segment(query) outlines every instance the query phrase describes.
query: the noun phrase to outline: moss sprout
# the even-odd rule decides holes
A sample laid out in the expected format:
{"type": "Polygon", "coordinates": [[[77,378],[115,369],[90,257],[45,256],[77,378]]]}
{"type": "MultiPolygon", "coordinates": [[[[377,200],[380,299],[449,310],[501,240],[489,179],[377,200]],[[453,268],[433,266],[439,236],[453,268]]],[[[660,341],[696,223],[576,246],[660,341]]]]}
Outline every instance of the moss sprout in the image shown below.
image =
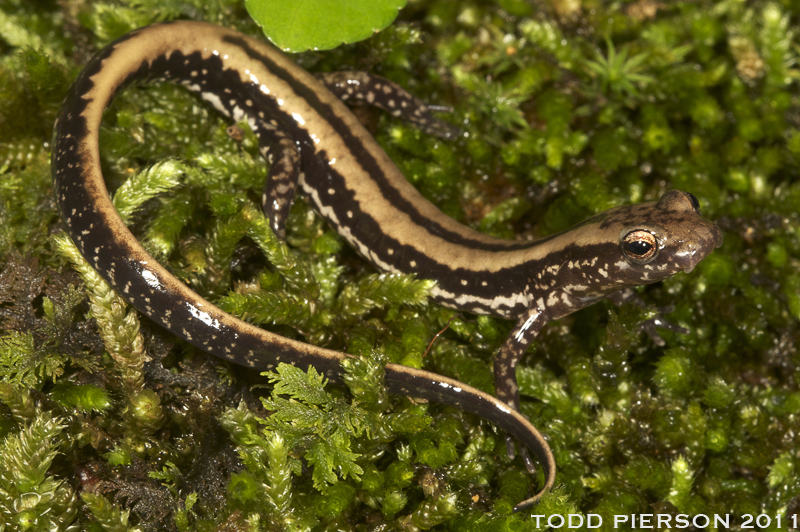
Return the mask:
{"type": "Polygon", "coordinates": [[[0,449],[0,518],[2,526],[22,530],[78,530],[74,522],[78,512],[77,496],[69,484],[47,473],[62,443],[66,442],[62,421],[46,412],[40,412],[36,418],[17,433],[6,437],[0,449]]]}
{"type": "Polygon", "coordinates": [[[127,303],[118,295],[111,288],[83,258],[75,245],[65,235],[55,238],[55,245],[61,254],[75,265],[88,288],[93,305],[92,312],[100,325],[105,344],[115,362],[126,394],[131,397],[144,389],[143,367],[147,357],[144,351],[143,340],[139,331],[139,321],[134,311],[130,310],[127,303]]]}
{"type": "Polygon", "coordinates": [[[133,527],[129,525],[129,518],[130,512],[118,508],[101,495],[89,492],[81,493],[81,498],[91,513],[92,516],[105,532],[137,532],[141,530],[139,527],[133,527]]]}

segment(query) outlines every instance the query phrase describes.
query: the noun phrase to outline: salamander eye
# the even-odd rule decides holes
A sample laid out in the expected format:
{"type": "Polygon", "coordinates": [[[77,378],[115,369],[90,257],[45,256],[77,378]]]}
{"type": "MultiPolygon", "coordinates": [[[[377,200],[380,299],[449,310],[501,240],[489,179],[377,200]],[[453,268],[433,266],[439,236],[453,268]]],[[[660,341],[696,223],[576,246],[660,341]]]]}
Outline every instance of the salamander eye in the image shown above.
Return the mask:
{"type": "Polygon", "coordinates": [[[627,233],[621,240],[621,247],[624,254],[629,261],[639,264],[644,264],[649,262],[657,255],[658,249],[658,243],[654,234],[644,230],[634,230],[627,233]]]}

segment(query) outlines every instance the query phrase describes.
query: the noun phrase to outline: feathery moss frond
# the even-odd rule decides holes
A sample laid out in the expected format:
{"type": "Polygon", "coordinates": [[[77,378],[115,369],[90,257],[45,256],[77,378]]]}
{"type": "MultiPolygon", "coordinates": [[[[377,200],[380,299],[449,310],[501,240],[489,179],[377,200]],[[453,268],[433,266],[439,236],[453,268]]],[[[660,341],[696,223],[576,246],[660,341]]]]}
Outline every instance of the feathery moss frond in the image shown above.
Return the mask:
{"type": "Polygon", "coordinates": [[[129,222],[130,218],[145,202],[178,186],[180,174],[185,173],[187,169],[184,164],[169,160],[154,165],[137,174],[124,182],[114,193],[113,201],[114,205],[124,222],[129,222]]]}

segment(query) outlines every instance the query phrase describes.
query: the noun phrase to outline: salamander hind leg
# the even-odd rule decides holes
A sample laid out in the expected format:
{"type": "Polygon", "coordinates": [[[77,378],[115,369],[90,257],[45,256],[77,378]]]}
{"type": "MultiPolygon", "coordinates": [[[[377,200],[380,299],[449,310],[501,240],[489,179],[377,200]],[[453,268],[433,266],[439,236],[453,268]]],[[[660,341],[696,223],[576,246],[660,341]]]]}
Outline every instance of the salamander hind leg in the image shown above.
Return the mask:
{"type": "Polygon", "coordinates": [[[364,72],[354,71],[343,71],[339,72],[317,74],[316,76],[331,92],[344,101],[362,102],[372,105],[413,124],[425,133],[447,139],[454,139],[458,133],[458,129],[434,116],[433,112],[452,111],[447,107],[429,105],[411,94],[399,85],[387,79],[364,72]]]}

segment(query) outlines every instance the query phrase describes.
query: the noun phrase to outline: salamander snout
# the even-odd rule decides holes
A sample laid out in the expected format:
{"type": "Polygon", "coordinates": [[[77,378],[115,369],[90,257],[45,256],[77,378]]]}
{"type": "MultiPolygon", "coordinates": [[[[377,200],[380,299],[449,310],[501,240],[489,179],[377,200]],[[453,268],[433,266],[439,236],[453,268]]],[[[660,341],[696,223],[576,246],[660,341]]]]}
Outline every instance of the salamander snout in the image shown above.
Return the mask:
{"type": "Polygon", "coordinates": [[[717,225],[702,216],[697,198],[690,193],[676,190],[672,190],[664,194],[658,202],[657,207],[674,220],[673,234],[671,240],[677,244],[672,254],[673,260],[680,265],[682,270],[688,273],[694,269],[698,263],[714,250],[722,245],[723,239],[721,231],[717,225]]]}
{"type": "Polygon", "coordinates": [[[722,238],[721,233],[718,227],[712,223],[707,222],[699,230],[695,232],[692,239],[685,241],[673,255],[674,261],[680,265],[683,271],[690,273],[697,265],[701,261],[713,251],[713,249],[720,246],[722,242],[722,238]]]}

